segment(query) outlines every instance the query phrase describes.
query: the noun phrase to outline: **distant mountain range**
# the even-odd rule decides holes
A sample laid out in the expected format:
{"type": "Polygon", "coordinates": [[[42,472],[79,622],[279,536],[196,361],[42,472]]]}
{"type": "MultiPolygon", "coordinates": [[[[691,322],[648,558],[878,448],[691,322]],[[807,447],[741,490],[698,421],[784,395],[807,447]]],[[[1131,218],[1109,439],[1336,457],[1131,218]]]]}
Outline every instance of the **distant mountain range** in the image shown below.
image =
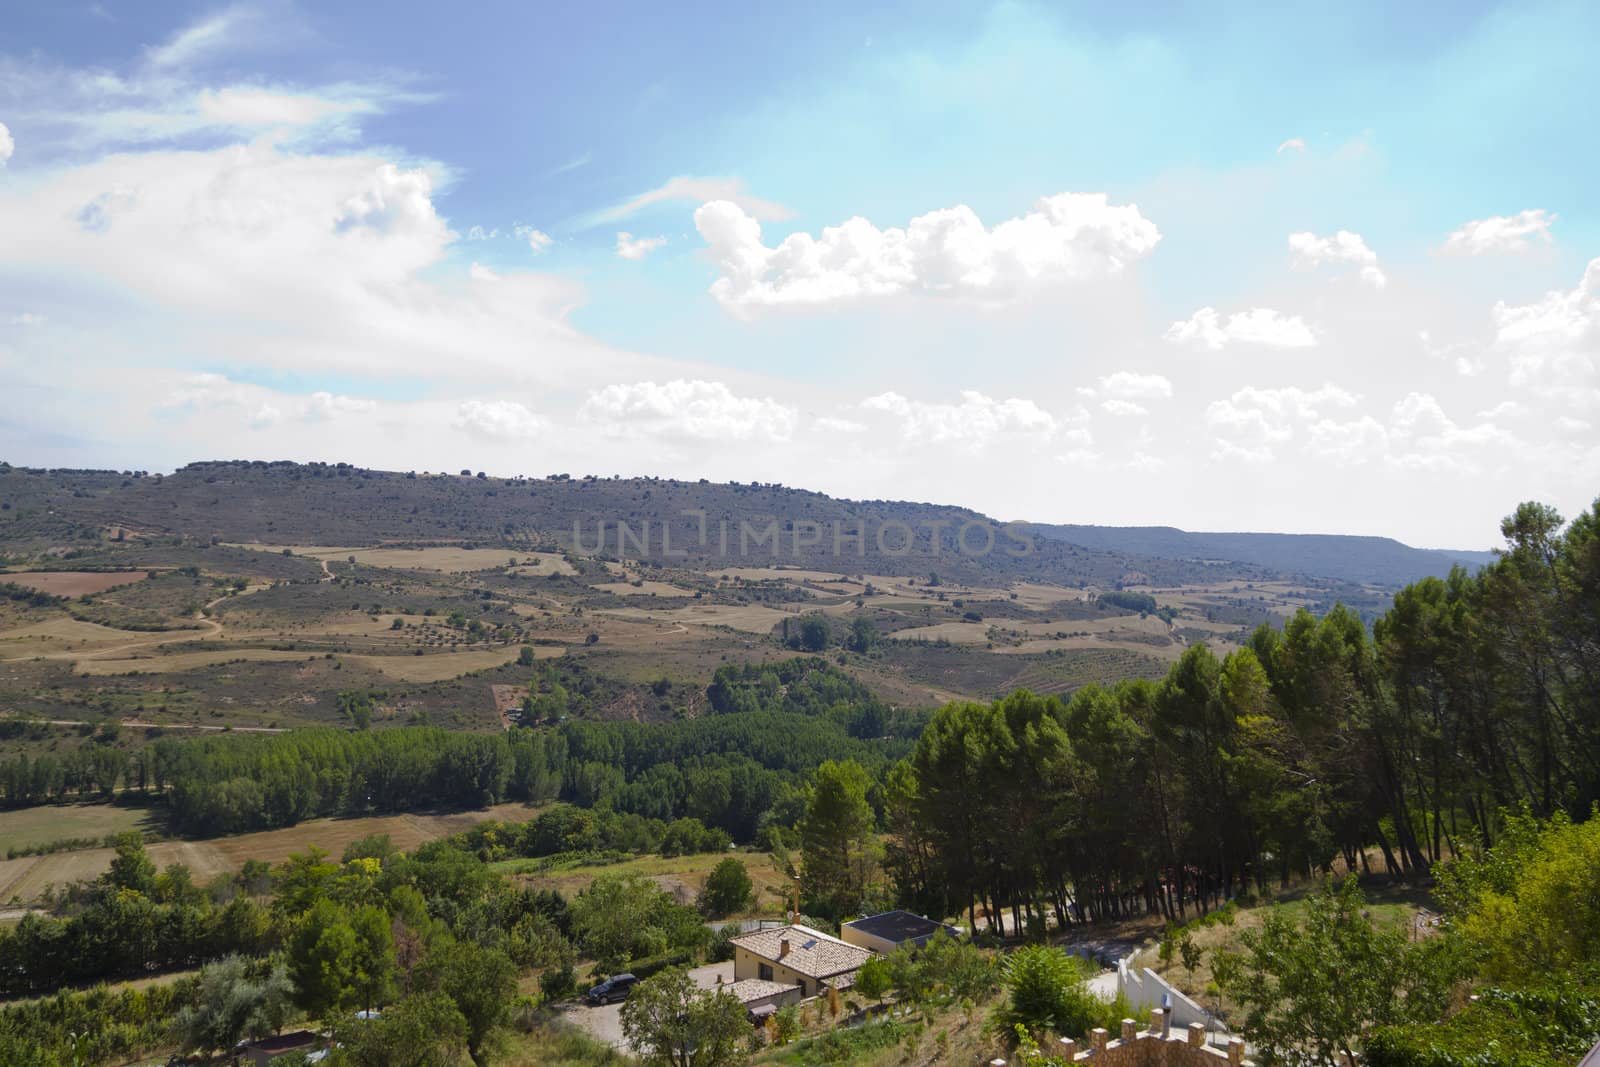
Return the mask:
{"type": "Polygon", "coordinates": [[[1091,549],[1173,560],[1231,562],[1257,566],[1276,571],[1386,586],[1399,586],[1426,576],[1445,576],[1457,564],[1472,569],[1492,561],[1496,555],[1491,551],[1419,549],[1387,537],[1313,534],[1191,532],[1167,526],[1129,527],[1037,524],[1031,527],[1036,534],[1091,549]]]}
{"type": "MultiPolygon", "coordinates": [[[[1034,549],[1018,554],[1009,528],[968,509],[900,501],[851,501],[773,484],[554,476],[540,479],[388,472],[341,465],[223,461],[194,463],[168,476],[103,471],[33,470],[0,464],[0,554],[76,551],[108,535],[143,541],[177,536],[221,542],[344,546],[451,541],[525,548],[537,545],[597,545],[603,523],[610,532],[606,550],[626,555],[618,525],[653,534],[659,564],[707,568],[780,565],[821,567],[843,573],[939,575],[964,581],[1036,579],[1077,586],[1178,585],[1289,576],[1393,589],[1426,576],[1442,576],[1458,563],[1472,568],[1494,559],[1492,552],[1423,550],[1383,537],[1257,533],[1191,533],[1176,528],[1027,524],[1034,549]],[[743,552],[745,527],[772,530],[774,537],[743,552]],[[868,534],[842,548],[832,532],[860,528],[868,534]],[[959,546],[969,543],[994,549],[976,554],[959,546]]],[[[1332,596],[1356,596],[1353,589],[1328,589],[1332,596]]]]}

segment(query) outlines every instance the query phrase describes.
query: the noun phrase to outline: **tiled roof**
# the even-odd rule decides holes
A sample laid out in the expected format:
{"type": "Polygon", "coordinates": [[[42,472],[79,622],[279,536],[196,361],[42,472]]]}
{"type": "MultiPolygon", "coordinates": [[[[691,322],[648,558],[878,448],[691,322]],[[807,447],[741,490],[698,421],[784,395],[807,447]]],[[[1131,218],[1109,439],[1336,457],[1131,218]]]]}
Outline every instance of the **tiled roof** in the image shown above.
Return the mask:
{"type": "Polygon", "coordinates": [[[873,955],[871,951],[842,941],[829,935],[802,925],[793,925],[754,931],[730,939],[731,943],[773,963],[778,963],[810,978],[823,978],[854,970],[873,955]],[[789,940],[789,953],[780,957],[782,940],[789,940]]]}
{"type": "Polygon", "coordinates": [[[952,937],[959,936],[959,931],[952,927],[904,910],[897,910],[864,917],[845,924],[850,927],[897,944],[930,938],[942,930],[952,937]]]}
{"type": "Polygon", "coordinates": [[[747,1004],[752,1001],[784,993],[798,988],[796,985],[758,979],[744,979],[718,988],[731,994],[741,1002],[747,1004]]]}

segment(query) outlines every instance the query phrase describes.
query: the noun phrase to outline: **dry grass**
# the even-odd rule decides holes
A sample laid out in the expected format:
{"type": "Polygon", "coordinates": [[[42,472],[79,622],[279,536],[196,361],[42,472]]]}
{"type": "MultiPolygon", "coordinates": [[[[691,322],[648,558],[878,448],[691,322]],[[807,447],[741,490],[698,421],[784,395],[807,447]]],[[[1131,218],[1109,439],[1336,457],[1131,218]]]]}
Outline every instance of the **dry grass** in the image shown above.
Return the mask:
{"type": "Polygon", "coordinates": [[[694,591],[660,581],[646,580],[637,585],[630,581],[605,583],[594,586],[595,590],[621,596],[693,597],[694,591]]]}
{"type": "Polygon", "coordinates": [[[81,659],[76,664],[77,673],[90,676],[120,675],[138,672],[151,673],[177,673],[237,661],[293,661],[314,658],[308,652],[254,648],[233,649],[175,653],[117,659],[81,659]]]}
{"type": "Polygon", "coordinates": [[[103,804],[71,804],[67,805],[48,805],[7,812],[0,820],[0,855],[8,853],[11,849],[36,846],[65,839],[100,838],[129,829],[139,828],[147,823],[148,813],[141,809],[103,804]]]}
{"type": "MultiPolygon", "coordinates": [[[[342,657],[348,661],[374,669],[391,677],[410,682],[434,682],[458,677],[469,672],[502,666],[515,660],[521,651],[519,647],[415,656],[350,655],[342,657]]],[[[562,654],[563,649],[541,646],[535,649],[536,657],[543,653],[545,658],[562,654]]]]}
{"type": "MultiPolygon", "coordinates": [[[[488,818],[515,823],[534,817],[539,809],[519,804],[504,804],[477,811],[437,815],[412,814],[309,821],[290,828],[198,841],[167,841],[147,845],[147,853],[159,869],[174,862],[187,865],[198,883],[222,873],[236,871],[250,858],[279,864],[291,854],[317,846],[337,858],[349,844],[372,835],[387,834],[398,849],[413,850],[426,842],[466,830],[488,818]]],[[[16,898],[25,903],[37,899],[49,884],[60,886],[71,881],[96,878],[109,869],[114,850],[101,848],[0,861],[0,903],[16,898]]]]}
{"type": "Polygon", "coordinates": [[[0,572],[0,582],[19,585],[53,595],[67,597],[76,597],[103,592],[109,589],[132,584],[147,579],[146,571],[112,572],[64,572],[0,572]]]}
{"type": "Polygon", "coordinates": [[[658,611],[640,608],[607,609],[598,613],[625,619],[662,622],[679,625],[720,626],[764,635],[784,619],[794,617],[795,613],[759,605],[726,605],[708,604],[658,611]]]}
{"type": "Polygon", "coordinates": [[[312,546],[244,544],[231,546],[267,552],[282,552],[287,547],[294,555],[331,562],[346,561],[353,557],[358,564],[374,567],[447,573],[451,574],[482,570],[507,568],[513,558],[520,562],[538,557],[541,564],[529,570],[540,573],[553,566],[545,561],[553,559],[565,565],[560,556],[499,549],[470,549],[457,546],[433,546],[413,549],[334,546],[312,546]]]}
{"type": "Polygon", "coordinates": [[[532,887],[557,889],[569,898],[588,887],[599,874],[642,875],[685,900],[694,898],[713,868],[729,855],[745,865],[755,887],[756,906],[748,915],[778,916],[784,909],[782,893],[787,892],[788,880],[772,868],[769,856],[760,853],[730,852],[725,854],[711,853],[667,858],[656,855],[644,855],[617,864],[578,866],[548,872],[520,874],[519,870],[537,864],[538,860],[507,860],[494,865],[532,887]]]}

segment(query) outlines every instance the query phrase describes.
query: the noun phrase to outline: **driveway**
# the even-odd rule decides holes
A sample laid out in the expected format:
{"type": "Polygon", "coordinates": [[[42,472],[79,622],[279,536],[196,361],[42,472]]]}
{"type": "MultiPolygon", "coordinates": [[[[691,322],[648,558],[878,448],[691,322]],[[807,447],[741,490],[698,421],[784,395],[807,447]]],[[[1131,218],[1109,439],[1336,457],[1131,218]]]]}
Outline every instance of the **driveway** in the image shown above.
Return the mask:
{"type": "MultiPolygon", "coordinates": [[[[621,1003],[591,1007],[580,999],[561,1006],[563,1017],[599,1040],[625,1052],[632,1052],[623,1035],[620,1020],[621,1003]]],[[[733,981],[734,966],[732,960],[691,969],[688,973],[702,989],[716,987],[719,975],[725,984],[733,981]]]]}

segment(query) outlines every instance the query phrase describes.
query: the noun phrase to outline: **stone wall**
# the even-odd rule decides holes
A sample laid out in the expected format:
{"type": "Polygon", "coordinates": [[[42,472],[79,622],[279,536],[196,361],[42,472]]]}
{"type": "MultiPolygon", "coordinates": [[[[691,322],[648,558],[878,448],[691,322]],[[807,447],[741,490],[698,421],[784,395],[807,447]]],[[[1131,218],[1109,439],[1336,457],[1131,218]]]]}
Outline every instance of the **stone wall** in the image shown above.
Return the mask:
{"type": "MultiPolygon", "coordinates": [[[[1149,1029],[1139,1030],[1133,1019],[1123,1019],[1120,1035],[1114,1040],[1103,1027],[1093,1031],[1088,1049],[1080,1049],[1075,1041],[1062,1040],[1057,1048],[1043,1050],[1047,1054],[1068,1063],[1090,1064],[1094,1067],[1254,1067],[1244,1056],[1244,1042],[1236,1037],[1230,1039],[1226,1051],[1208,1046],[1206,1027],[1197,1023],[1170,1033],[1170,1023],[1162,1009],[1152,1011],[1152,1021],[1149,1029]]],[[[1006,1060],[993,1060],[988,1067],[1006,1067],[1006,1060]]]]}

